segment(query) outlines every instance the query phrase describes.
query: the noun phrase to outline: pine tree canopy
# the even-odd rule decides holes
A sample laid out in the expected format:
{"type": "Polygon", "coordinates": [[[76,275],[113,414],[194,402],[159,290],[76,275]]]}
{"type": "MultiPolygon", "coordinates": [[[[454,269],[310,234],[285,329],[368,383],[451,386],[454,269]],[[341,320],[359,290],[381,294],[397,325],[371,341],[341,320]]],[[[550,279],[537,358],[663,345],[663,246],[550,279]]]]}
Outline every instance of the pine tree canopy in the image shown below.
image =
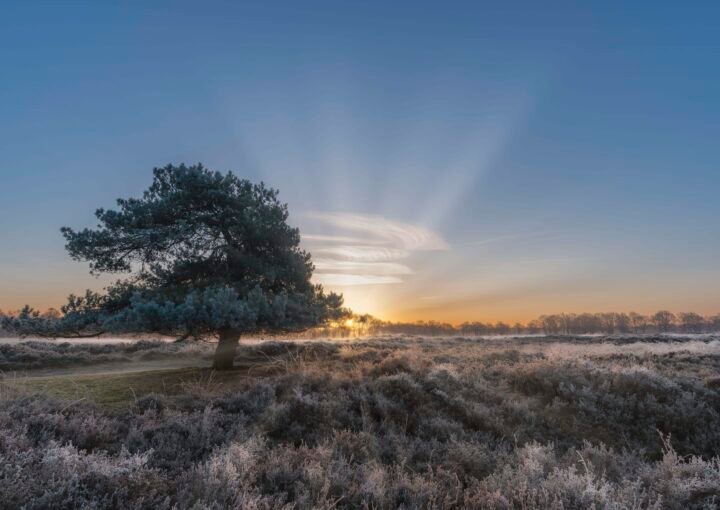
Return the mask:
{"type": "Polygon", "coordinates": [[[82,297],[70,296],[59,318],[46,318],[27,306],[8,326],[21,334],[51,336],[86,336],[112,332],[139,332],[189,336],[199,336],[227,331],[243,333],[302,330],[343,315],[342,296],[324,292],[321,286],[312,284],[313,265],[309,253],[300,248],[299,230],[288,225],[288,207],[279,201],[277,190],[235,176],[209,170],[199,165],[170,165],[153,170],[153,183],[140,198],[118,199],[116,209],[96,210],[97,227],[77,230],[67,227],[61,229],[69,253],[75,260],[89,262],[91,273],[118,273],[127,275],[100,293],[88,292],[82,297]]]}

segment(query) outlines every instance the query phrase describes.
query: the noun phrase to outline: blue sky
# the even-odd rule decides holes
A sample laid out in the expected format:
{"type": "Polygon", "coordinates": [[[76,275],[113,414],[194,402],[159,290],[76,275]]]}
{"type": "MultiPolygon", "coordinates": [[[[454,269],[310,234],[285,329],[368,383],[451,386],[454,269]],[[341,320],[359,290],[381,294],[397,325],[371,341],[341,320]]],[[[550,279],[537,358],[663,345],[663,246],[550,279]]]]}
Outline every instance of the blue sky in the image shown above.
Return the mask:
{"type": "Polygon", "coordinates": [[[65,294],[103,285],[65,254],[58,227],[92,225],[94,208],[112,206],[115,198],[140,194],[149,183],[152,166],[197,161],[278,187],[318,264],[318,281],[345,293],[352,307],[393,319],[527,319],[544,312],[670,309],[720,312],[720,201],[720,156],[716,147],[720,123],[720,5],[714,2],[668,3],[486,2],[123,2],[4,2],[0,6],[0,155],[0,309],[16,308],[27,301],[41,307],[62,304],[65,294]]]}

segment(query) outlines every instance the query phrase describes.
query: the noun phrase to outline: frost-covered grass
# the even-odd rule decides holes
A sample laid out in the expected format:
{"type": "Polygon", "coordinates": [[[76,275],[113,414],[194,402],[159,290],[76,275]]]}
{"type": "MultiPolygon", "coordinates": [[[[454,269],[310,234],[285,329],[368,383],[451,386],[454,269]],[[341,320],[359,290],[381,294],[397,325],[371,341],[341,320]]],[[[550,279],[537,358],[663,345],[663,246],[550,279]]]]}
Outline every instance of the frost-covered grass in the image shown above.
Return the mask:
{"type": "Polygon", "coordinates": [[[168,359],[176,359],[180,357],[194,357],[209,356],[211,348],[202,345],[181,343],[177,344],[156,340],[142,340],[134,342],[114,343],[74,343],[58,341],[43,341],[32,340],[14,343],[0,343],[0,371],[13,371],[86,366],[108,363],[127,363],[168,359]]]}
{"type": "Polygon", "coordinates": [[[267,343],[243,347],[238,356],[238,371],[219,374],[201,368],[85,377],[82,384],[67,376],[40,384],[34,379],[7,377],[0,386],[0,508],[528,508],[717,508],[720,503],[720,346],[715,339],[661,342],[545,339],[506,340],[389,338],[337,343],[267,343]],[[118,401],[102,396],[123,393],[118,401]]]}

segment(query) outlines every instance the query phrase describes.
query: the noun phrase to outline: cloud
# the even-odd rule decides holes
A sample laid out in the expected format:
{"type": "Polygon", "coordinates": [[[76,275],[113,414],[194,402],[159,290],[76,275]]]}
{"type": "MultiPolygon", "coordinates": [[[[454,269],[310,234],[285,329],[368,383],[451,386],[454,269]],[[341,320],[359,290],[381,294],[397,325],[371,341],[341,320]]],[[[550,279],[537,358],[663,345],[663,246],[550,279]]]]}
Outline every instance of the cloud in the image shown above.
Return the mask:
{"type": "Polygon", "coordinates": [[[378,215],[329,212],[313,212],[305,214],[307,217],[336,228],[365,235],[365,244],[374,244],[382,242],[407,250],[446,250],[450,247],[439,235],[426,228],[396,221],[390,220],[378,215]]]}
{"type": "Polygon", "coordinates": [[[347,246],[337,246],[325,248],[320,248],[314,252],[319,253],[344,260],[370,262],[377,262],[407,258],[410,254],[409,251],[403,249],[380,247],[356,245],[351,245],[347,246]]]}
{"type": "Polygon", "coordinates": [[[304,218],[316,229],[322,228],[324,232],[331,231],[331,233],[315,234],[303,234],[302,239],[313,254],[316,269],[314,280],[325,285],[338,286],[392,284],[401,283],[404,277],[414,274],[409,264],[413,252],[440,250],[448,250],[449,246],[441,236],[426,228],[388,219],[378,215],[329,212],[312,212],[304,214],[304,218]]]}
{"type": "Polygon", "coordinates": [[[393,284],[402,283],[403,280],[394,276],[368,275],[346,274],[324,273],[319,273],[314,276],[315,282],[325,285],[338,286],[370,285],[379,284],[393,284]]]}
{"type": "Polygon", "coordinates": [[[329,259],[315,259],[314,264],[317,271],[328,272],[340,271],[360,274],[399,275],[407,275],[412,274],[412,270],[406,265],[396,263],[376,262],[361,262],[345,261],[329,259]]]}
{"type": "Polygon", "coordinates": [[[371,240],[360,237],[326,235],[306,234],[302,234],[302,239],[308,241],[316,241],[332,243],[362,243],[369,244],[367,243],[379,244],[383,243],[383,240],[371,240]]]}

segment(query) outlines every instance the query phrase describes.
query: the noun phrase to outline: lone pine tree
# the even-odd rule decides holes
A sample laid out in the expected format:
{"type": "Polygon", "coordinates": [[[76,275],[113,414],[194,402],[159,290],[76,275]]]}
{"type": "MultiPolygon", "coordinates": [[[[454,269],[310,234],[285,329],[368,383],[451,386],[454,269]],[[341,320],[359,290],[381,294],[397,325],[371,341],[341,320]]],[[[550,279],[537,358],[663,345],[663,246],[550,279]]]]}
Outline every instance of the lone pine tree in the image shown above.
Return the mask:
{"type": "Polygon", "coordinates": [[[231,369],[241,335],[262,332],[292,332],[315,326],[344,314],[342,295],[324,293],[321,286],[310,283],[314,267],[310,254],[300,248],[299,230],[288,225],[288,207],[279,201],[277,190],[227,174],[211,171],[199,165],[171,165],[153,170],[153,182],[141,198],[117,199],[117,210],[97,209],[98,226],[77,231],[67,227],[61,228],[69,254],[76,260],[89,262],[92,273],[125,273],[129,275],[106,288],[104,293],[86,292],[85,297],[70,296],[59,317],[47,317],[26,306],[18,316],[6,320],[6,326],[21,334],[61,337],[94,336],[106,333],[140,332],[189,337],[216,335],[219,339],[212,365],[217,369],[231,369]]]}

